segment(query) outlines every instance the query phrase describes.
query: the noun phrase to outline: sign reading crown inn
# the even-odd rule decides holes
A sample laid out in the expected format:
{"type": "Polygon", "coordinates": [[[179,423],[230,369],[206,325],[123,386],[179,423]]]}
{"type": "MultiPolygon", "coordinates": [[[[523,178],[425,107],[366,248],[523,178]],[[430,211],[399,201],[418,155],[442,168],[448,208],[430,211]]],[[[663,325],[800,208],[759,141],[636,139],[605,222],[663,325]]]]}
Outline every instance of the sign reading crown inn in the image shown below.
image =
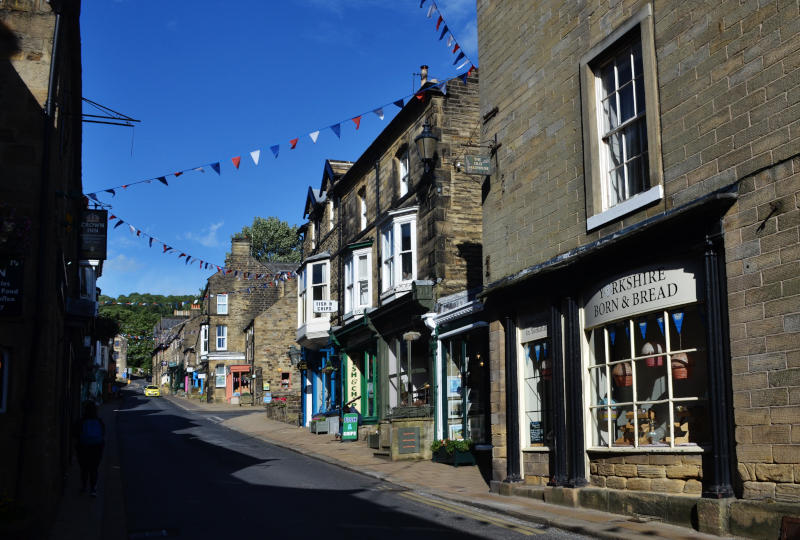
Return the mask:
{"type": "Polygon", "coordinates": [[[695,268],[687,266],[662,265],[642,268],[621,275],[598,285],[590,292],[584,310],[585,327],[590,328],[615,320],[653,311],[696,302],[700,296],[699,292],[700,280],[695,268]]]}

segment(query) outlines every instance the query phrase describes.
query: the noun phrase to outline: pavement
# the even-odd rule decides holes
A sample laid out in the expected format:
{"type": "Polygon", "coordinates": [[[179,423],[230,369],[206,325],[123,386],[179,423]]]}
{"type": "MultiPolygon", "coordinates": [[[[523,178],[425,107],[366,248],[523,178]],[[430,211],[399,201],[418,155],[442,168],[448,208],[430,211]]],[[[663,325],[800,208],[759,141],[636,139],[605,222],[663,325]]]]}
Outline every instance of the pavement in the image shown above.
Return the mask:
{"type": "MultiPolygon", "coordinates": [[[[255,407],[252,413],[229,418],[221,425],[241,433],[349,470],[385,481],[430,497],[435,497],[506,515],[532,523],[545,525],[597,538],[629,539],[646,537],[652,539],[719,539],[719,537],[656,521],[641,522],[631,517],[586,509],[560,506],[522,497],[492,494],[477,467],[457,467],[426,461],[393,461],[375,454],[365,441],[341,442],[331,434],[316,435],[303,428],[268,419],[262,409],[255,407]]],[[[116,432],[115,401],[100,407],[100,414],[107,426],[107,446],[101,467],[97,499],[79,492],[79,475],[76,462],[67,476],[63,496],[50,540],[121,540],[127,538],[124,500],[116,432]]],[[[185,410],[199,412],[232,411],[252,408],[218,404],[209,404],[185,398],[167,396],[162,398],[185,410]]]]}

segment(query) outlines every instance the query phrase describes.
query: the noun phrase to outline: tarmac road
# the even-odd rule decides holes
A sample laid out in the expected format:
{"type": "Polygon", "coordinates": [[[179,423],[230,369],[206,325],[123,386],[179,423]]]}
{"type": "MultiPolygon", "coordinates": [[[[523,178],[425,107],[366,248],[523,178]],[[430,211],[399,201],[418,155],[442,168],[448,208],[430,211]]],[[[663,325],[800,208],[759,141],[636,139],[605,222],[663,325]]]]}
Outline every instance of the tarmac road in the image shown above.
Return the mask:
{"type": "Polygon", "coordinates": [[[219,425],[224,419],[252,411],[191,411],[180,408],[166,400],[126,392],[117,413],[117,428],[128,538],[230,538],[235,537],[310,538],[370,538],[381,539],[460,538],[513,539],[526,537],[547,538],[577,538],[575,534],[533,524],[422,494],[332,465],[270,444],[219,425]]]}

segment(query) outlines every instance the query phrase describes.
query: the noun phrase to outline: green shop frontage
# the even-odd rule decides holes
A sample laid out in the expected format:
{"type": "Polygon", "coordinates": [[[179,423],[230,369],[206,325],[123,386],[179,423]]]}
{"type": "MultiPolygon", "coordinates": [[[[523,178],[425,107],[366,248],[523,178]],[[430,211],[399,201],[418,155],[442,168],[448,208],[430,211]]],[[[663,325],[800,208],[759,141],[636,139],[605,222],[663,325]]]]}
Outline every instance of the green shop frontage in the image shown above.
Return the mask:
{"type": "Polygon", "coordinates": [[[434,403],[435,399],[433,362],[435,347],[432,334],[433,322],[433,291],[430,282],[415,282],[409,292],[376,309],[372,309],[341,327],[332,329],[331,334],[338,348],[342,363],[343,403],[347,406],[354,406],[361,416],[360,432],[373,448],[385,453],[394,460],[405,459],[431,459],[430,447],[434,434],[434,403]]]}

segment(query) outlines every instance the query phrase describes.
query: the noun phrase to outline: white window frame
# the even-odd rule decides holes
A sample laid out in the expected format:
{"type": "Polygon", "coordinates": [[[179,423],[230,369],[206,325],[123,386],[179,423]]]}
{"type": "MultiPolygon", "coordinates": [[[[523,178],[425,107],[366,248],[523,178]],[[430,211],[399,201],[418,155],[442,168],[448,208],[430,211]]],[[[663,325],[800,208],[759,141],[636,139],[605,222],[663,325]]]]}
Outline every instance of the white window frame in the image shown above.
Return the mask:
{"type": "Polygon", "coordinates": [[[222,365],[215,366],[215,388],[226,388],[226,366],[222,365]],[[221,385],[220,382],[220,377],[221,379],[221,385]]]}
{"type": "Polygon", "coordinates": [[[363,314],[365,309],[371,307],[372,289],[372,249],[369,247],[352,251],[345,262],[345,316],[363,314]],[[357,275],[359,271],[359,263],[362,259],[366,260],[365,267],[366,271],[366,275],[357,275]],[[361,295],[362,290],[366,295],[366,302],[362,302],[361,295]]]}
{"type": "Polygon", "coordinates": [[[642,9],[586,53],[580,60],[584,164],[586,183],[586,198],[587,232],[596,229],[656,203],[664,198],[660,132],[660,121],[652,7],[649,3],[642,9]],[[646,156],[647,175],[642,180],[642,190],[625,194],[618,202],[610,198],[609,151],[604,139],[609,134],[604,129],[604,116],[602,110],[603,86],[600,78],[601,70],[621,54],[626,47],[630,50],[638,44],[641,48],[644,112],[634,119],[627,121],[613,131],[618,134],[627,127],[645,119],[646,127],[639,133],[645,133],[647,151],[646,156]]]}
{"type": "MultiPolygon", "coordinates": [[[[521,450],[528,452],[547,452],[550,448],[545,434],[545,439],[540,446],[533,446],[530,442],[530,427],[528,415],[533,409],[528,410],[527,389],[528,381],[536,379],[536,377],[525,377],[526,371],[527,353],[531,352],[538,343],[550,348],[545,361],[544,357],[539,371],[539,378],[544,378],[544,368],[549,367],[552,376],[553,357],[552,359],[553,348],[547,323],[541,322],[526,327],[526,332],[521,328],[517,328],[517,372],[519,376],[518,389],[518,399],[520,414],[519,422],[521,450]],[[549,366],[543,365],[546,360],[549,366]]],[[[551,404],[544,401],[547,396],[540,394],[534,394],[539,400],[537,405],[542,416],[541,422],[552,428],[552,412],[550,408],[551,404]],[[544,418],[546,414],[548,418],[544,418]]],[[[551,382],[551,391],[553,390],[551,382]]]]}
{"type": "Polygon", "coordinates": [[[228,293],[224,294],[216,294],[217,310],[217,315],[228,315],[228,293]]]}
{"type": "Polygon", "coordinates": [[[325,317],[329,317],[329,313],[313,313],[314,289],[318,287],[322,287],[322,298],[317,298],[320,300],[330,300],[330,261],[326,259],[324,260],[311,262],[304,266],[298,273],[298,327],[314,319],[325,317]],[[324,266],[324,272],[323,280],[319,283],[308,283],[309,274],[313,281],[313,269],[318,266],[324,266]]]}
{"type": "Polygon", "coordinates": [[[205,324],[201,325],[201,329],[200,348],[201,355],[207,355],[209,352],[209,325],[205,324]]]}
{"type": "Polygon", "coordinates": [[[418,252],[416,222],[417,224],[416,208],[412,208],[413,212],[395,216],[381,231],[381,239],[382,245],[381,256],[382,294],[387,294],[396,291],[410,289],[410,284],[417,278],[417,256],[418,252]],[[409,278],[403,279],[402,272],[402,255],[409,251],[411,255],[411,274],[409,278]],[[402,248],[402,226],[408,224],[410,228],[411,249],[403,253],[402,248]]]}
{"type": "Polygon", "coordinates": [[[327,202],[328,218],[328,232],[333,231],[334,227],[334,208],[333,201],[329,199],[327,202]]]}
{"type": "Polygon", "coordinates": [[[359,230],[362,231],[366,229],[368,221],[367,218],[367,210],[366,191],[363,187],[362,189],[358,191],[359,215],[359,223],[360,227],[359,230]]]}
{"type": "Polygon", "coordinates": [[[409,192],[410,178],[410,171],[409,150],[405,149],[398,157],[398,166],[397,170],[398,172],[399,192],[401,198],[409,192]]]}
{"type": "Polygon", "coordinates": [[[216,325],[216,342],[215,340],[216,347],[215,351],[227,351],[227,325],[216,325]]]}

